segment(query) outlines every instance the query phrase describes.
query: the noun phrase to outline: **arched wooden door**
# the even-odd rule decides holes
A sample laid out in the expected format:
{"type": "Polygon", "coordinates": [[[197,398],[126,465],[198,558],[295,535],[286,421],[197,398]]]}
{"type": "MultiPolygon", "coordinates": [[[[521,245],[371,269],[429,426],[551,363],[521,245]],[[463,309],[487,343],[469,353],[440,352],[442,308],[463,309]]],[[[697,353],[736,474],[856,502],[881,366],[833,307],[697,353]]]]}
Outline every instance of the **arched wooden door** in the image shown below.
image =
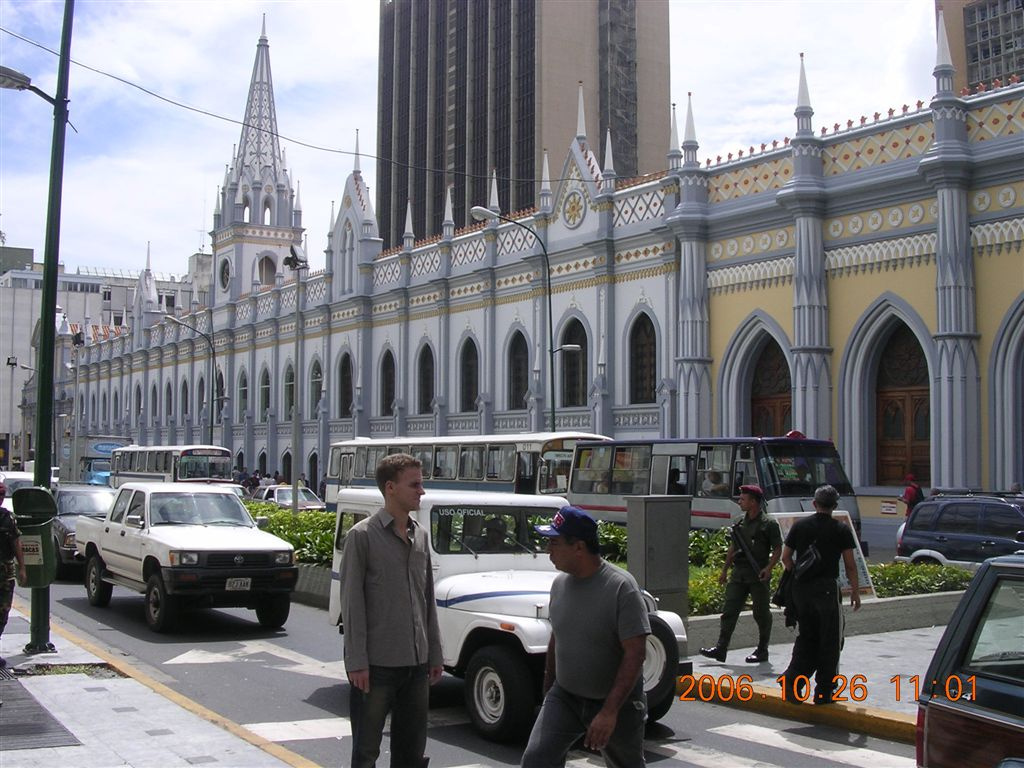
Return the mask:
{"type": "Polygon", "coordinates": [[[767,343],[761,353],[756,364],[751,391],[751,428],[753,436],[774,436],[783,435],[792,428],[791,393],[791,379],[788,364],[782,351],[778,344],[773,340],[767,343]]]}
{"type": "Polygon", "coordinates": [[[902,324],[888,339],[880,358],[876,386],[876,451],[877,455],[876,482],[880,485],[901,485],[907,473],[914,474],[918,483],[924,486],[930,485],[930,395],[927,365],[922,349],[909,328],[902,324]]]}

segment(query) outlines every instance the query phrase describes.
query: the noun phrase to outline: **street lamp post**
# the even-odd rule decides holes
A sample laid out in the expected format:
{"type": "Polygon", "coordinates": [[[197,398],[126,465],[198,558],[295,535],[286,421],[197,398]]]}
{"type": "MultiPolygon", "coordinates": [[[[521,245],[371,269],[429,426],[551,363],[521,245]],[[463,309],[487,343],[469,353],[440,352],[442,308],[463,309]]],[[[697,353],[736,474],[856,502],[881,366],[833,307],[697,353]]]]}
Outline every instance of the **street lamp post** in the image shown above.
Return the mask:
{"type": "Polygon", "coordinates": [[[168,314],[165,318],[178,325],[184,327],[203,337],[209,346],[211,358],[210,361],[210,372],[208,388],[209,423],[208,424],[208,445],[214,445],[213,433],[214,431],[214,411],[215,387],[214,378],[216,374],[215,349],[214,343],[211,336],[201,331],[197,328],[181,320],[173,315],[168,314]]]}
{"type": "Polygon", "coordinates": [[[580,345],[563,345],[556,348],[554,344],[553,326],[552,296],[549,255],[545,243],[535,230],[519,221],[502,215],[482,206],[473,206],[470,210],[471,216],[478,221],[501,220],[517,226],[532,234],[540,247],[544,264],[545,291],[547,301],[550,403],[550,432],[556,432],[555,375],[555,353],[561,351],[580,351],[580,345]]]}
{"type": "Polygon", "coordinates": [[[297,244],[291,244],[289,254],[284,260],[284,264],[294,271],[295,277],[295,325],[293,377],[292,438],[291,480],[292,484],[292,513],[298,514],[299,475],[297,458],[300,452],[300,400],[299,367],[301,310],[299,290],[300,286],[301,270],[308,268],[308,261],[302,247],[297,244]]]}
{"type": "Polygon", "coordinates": [[[16,356],[8,356],[6,362],[10,372],[10,388],[8,404],[8,421],[7,444],[6,466],[9,471],[13,469],[12,459],[13,455],[13,441],[12,437],[14,401],[15,372],[18,365],[18,361],[16,356]]]}
{"type": "MultiPolygon", "coordinates": [[[[32,85],[28,75],[0,66],[0,87],[31,91],[53,105],[53,126],[41,303],[36,406],[36,448],[34,482],[35,486],[50,487],[52,458],[55,324],[63,170],[66,128],[68,116],[69,69],[74,0],[65,0],[63,24],[58,64],[57,93],[53,98],[32,85]]],[[[24,650],[27,654],[56,651],[49,639],[49,586],[31,589],[30,639],[24,650]]]]}

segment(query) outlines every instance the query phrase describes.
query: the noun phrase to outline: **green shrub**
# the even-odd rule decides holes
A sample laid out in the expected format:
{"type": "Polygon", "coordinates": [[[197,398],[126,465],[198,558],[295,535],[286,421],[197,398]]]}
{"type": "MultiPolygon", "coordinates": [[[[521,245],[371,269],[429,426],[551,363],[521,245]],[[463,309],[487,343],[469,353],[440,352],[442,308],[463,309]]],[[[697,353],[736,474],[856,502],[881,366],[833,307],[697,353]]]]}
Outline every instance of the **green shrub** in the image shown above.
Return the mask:
{"type": "Polygon", "coordinates": [[[295,548],[296,562],[319,565],[328,565],[332,562],[335,520],[334,514],[326,511],[304,511],[297,515],[272,503],[246,501],[246,505],[253,517],[264,516],[269,519],[266,531],[287,541],[295,548]]]}
{"type": "Polygon", "coordinates": [[[876,593],[880,598],[919,594],[928,594],[947,591],[957,591],[965,589],[973,576],[971,572],[959,567],[928,564],[894,563],[870,564],[868,570],[876,593]]]}
{"type": "Polygon", "coordinates": [[[627,559],[627,535],[625,526],[601,520],[598,524],[598,540],[601,553],[606,559],[624,564],[627,559]]]}
{"type": "Polygon", "coordinates": [[[714,567],[720,570],[724,564],[726,555],[730,542],[729,528],[725,526],[719,529],[694,529],[689,532],[688,548],[691,568],[695,566],[705,566],[714,567]]]}
{"type": "Polygon", "coordinates": [[[691,565],[689,573],[689,612],[691,616],[714,614],[720,613],[724,605],[724,586],[719,584],[719,575],[722,567],[700,566],[695,567],[691,565]]]}

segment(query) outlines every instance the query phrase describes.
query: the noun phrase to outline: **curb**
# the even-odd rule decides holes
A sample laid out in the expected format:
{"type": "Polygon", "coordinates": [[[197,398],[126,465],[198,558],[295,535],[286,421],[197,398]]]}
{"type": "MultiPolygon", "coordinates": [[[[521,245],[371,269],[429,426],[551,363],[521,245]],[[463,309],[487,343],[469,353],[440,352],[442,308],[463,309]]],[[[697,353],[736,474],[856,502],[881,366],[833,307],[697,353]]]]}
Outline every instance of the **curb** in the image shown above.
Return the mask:
{"type": "Polygon", "coordinates": [[[734,692],[729,678],[719,678],[708,696],[704,697],[705,690],[696,695],[698,688],[685,681],[685,676],[677,679],[676,692],[679,697],[685,692],[694,697],[684,700],[717,704],[801,722],[830,726],[902,743],[914,744],[916,739],[916,719],[911,716],[849,702],[839,702],[825,706],[820,706],[783,700],[780,689],[754,685],[749,686],[749,699],[743,702],[736,698],[736,694],[746,694],[748,686],[734,692]]]}

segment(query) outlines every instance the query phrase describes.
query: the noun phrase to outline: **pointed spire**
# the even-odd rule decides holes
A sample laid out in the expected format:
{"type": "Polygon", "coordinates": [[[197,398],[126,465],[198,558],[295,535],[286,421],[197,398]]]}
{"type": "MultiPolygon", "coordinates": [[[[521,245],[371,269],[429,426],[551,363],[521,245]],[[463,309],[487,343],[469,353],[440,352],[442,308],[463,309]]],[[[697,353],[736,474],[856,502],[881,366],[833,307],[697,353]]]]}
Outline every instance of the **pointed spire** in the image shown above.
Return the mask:
{"type": "Polygon", "coordinates": [[[267,40],[266,29],[266,15],[265,12],[262,16],[262,22],[261,33],[260,40],[267,40]]]}
{"type": "Polygon", "coordinates": [[[147,241],[147,248],[146,267],[146,271],[151,271],[151,246],[150,241],[147,241]]]}
{"type": "Polygon", "coordinates": [[[794,114],[797,118],[797,136],[813,136],[813,129],[811,125],[811,119],[813,112],[810,101],[804,64],[804,55],[801,51],[800,56],[800,66],[798,96],[798,100],[797,107],[794,114]]]}
{"type": "Polygon", "coordinates": [[[489,199],[488,208],[495,213],[501,213],[498,194],[498,186],[496,176],[496,169],[492,168],[490,191],[490,195],[489,199]]]}
{"type": "Polygon", "coordinates": [[[548,153],[545,147],[543,151],[542,176],[540,191],[539,204],[540,210],[549,212],[552,208],[552,191],[550,179],[548,153]]]}
{"type": "Polygon", "coordinates": [[[247,101],[242,130],[235,162],[236,173],[246,169],[259,179],[262,169],[268,166],[276,173],[283,169],[284,163],[278,140],[276,114],[269,55],[269,44],[266,36],[264,27],[258,44],[247,101]]]}
{"type": "Polygon", "coordinates": [[[413,222],[412,215],[411,200],[407,200],[407,211],[405,229],[403,236],[403,244],[406,249],[411,249],[415,240],[415,236],[413,230],[413,222]]]}
{"type": "Polygon", "coordinates": [[[216,216],[220,216],[222,211],[221,204],[221,188],[222,187],[218,186],[217,191],[215,208],[214,215],[216,216]]]}
{"type": "Polygon", "coordinates": [[[687,97],[687,110],[684,128],[684,136],[682,146],[683,166],[689,168],[695,168],[699,167],[699,162],[697,158],[697,151],[699,147],[697,140],[693,113],[692,100],[692,92],[688,92],[687,97]]]}
{"type": "Polygon", "coordinates": [[[679,169],[680,165],[681,154],[679,143],[676,110],[676,105],[673,101],[672,108],[670,134],[670,146],[666,155],[668,162],[669,170],[679,169]]]}
{"type": "Polygon", "coordinates": [[[578,108],[577,131],[576,139],[581,141],[586,139],[586,127],[585,120],[584,99],[583,82],[581,79],[578,83],[578,108]]]}
{"type": "Polygon", "coordinates": [[[953,78],[955,71],[950,54],[948,38],[943,13],[940,9],[937,20],[937,51],[936,64],[933,72],[936,82],[936,95],[953,96],[953,78]]]}
{"type": "Polygon", "coordinates": [[[357,127],[356,132],[354,157],[353,174],[361,174],[360,163],[359,136],[359,130],[357,127]]]}
{"type": "Polygon", "coordinates": [[[606,133],[606,141],[604,167],[602,171],[602,178],[604,191],[609,192],[614,191],[616,174],[614,167],[611,130],[609,128],[606,133]]]}
{"type": "Polygon", "coordinates": [[[331,204],[330,215],[328,231],[329,233],[333,232],[335,224],[335,201],[332,199],[331,204]]]}
{"type": "Polygon", "coordinates": [[[442,224],[442,237],[445,239],[452,239],[454,232],[454,221],[451,194],[452,189],[449,185],[445,190],[445,197],[444,214],[442,224]]]}
{"type": "Polygon", "coordinates": [[[296,193],[295,202],[293,210],[297,212],[301,212],[301,182],[297,182],[296,189],[296,193]]]}

